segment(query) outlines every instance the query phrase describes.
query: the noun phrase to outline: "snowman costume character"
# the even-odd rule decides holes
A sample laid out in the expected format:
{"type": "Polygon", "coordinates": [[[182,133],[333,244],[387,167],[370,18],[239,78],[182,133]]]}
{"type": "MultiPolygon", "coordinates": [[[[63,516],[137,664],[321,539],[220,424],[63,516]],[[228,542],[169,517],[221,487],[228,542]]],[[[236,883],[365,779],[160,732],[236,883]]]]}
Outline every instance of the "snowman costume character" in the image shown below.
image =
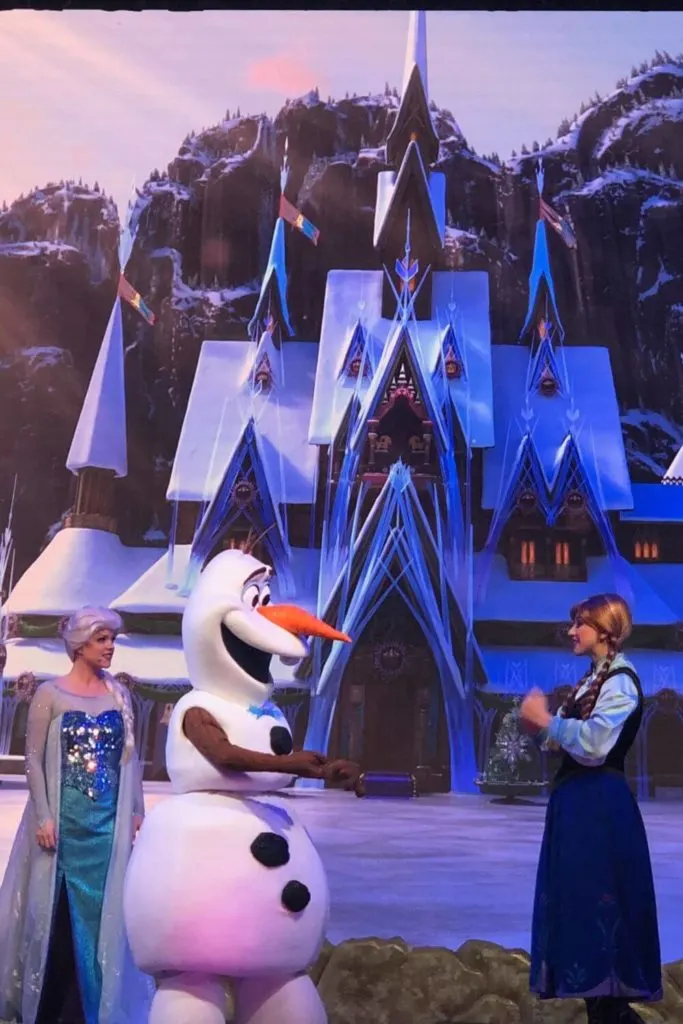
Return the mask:
{"type": "Polygon", "coordinates": [[[169,723],[166,758],[174,795],[163,800],[149,813],[136,841],[126,877],[124,913],[131,950],[138,968],[156,977],[158,986],[148,1024],[224,1024],[227,982],[235,994],[236,1024],[327,1024],[326,1012],[306,969],[316,959],[324,940],[329,908],[328,886],[323,865],[308,835],[290,808],[294,800],[265,795],[287,786],[296,775],[353,781],[358,769],[349,762],[330,762],[316,752],[292,752],[292,736],[285,717],[270,701],[273,685],[269,670],[272,655],[296,662],[308,653],[304,635],[348,642],[349,638],[298,607],[271,605],[269,582],[273,571],[247,553],[234,549],[217,555],[202,572],[186,606],[181,632],[192,690],[177,703],[169,723]]]}

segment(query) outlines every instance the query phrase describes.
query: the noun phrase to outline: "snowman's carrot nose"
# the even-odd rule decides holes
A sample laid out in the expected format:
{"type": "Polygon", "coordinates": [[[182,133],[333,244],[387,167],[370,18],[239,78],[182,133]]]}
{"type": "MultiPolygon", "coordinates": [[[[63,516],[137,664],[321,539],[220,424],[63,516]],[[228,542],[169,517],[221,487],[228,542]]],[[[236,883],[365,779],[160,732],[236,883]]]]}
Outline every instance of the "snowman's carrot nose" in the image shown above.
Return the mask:
{"type": "Polygon", "coordinates": [[[302,636],[317,637],[328,640],[337,640],[350,643],[352,639],[347,635],[338,631],[302,608],[291,605],[268,604],[270,605],[260,606],[256,610],[267,620],[295,635],[302,636]]]}

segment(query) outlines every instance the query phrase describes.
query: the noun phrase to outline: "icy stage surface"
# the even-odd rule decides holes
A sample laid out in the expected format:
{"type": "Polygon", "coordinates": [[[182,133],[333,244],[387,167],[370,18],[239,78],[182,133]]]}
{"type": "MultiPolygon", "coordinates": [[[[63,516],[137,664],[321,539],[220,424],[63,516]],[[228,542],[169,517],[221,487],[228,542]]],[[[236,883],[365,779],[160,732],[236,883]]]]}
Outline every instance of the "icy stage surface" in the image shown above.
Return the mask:
{"type": "MultiPolygon", "coordinates": [[[[371,935],[387,938],[399,935],[412,945],[441,945],[455,949],[469,938],[487,939],[509,947],[529,948],[529,934],[536,864],[544,818],[544,801],[526,805],[501,805],[479,796],[439,796],[405,800],[360,799],[341,793],[303,791],[293,794],[296,810],[312,834],[328,870],[332,896],[332,911],[328,936],[332,942],[371,935]]],[[[641,806],[650,842],[657,893],[663,961],[668,962],[683,958],[683,806],[680,802],[645,802],[641,806]]],[[[4,776],[0,794],[0,867],[3,871],[27,794],[23,780],[4,776]]],[[[166,784],[145,784],[147,809],[170,792],[166,784]]]]}

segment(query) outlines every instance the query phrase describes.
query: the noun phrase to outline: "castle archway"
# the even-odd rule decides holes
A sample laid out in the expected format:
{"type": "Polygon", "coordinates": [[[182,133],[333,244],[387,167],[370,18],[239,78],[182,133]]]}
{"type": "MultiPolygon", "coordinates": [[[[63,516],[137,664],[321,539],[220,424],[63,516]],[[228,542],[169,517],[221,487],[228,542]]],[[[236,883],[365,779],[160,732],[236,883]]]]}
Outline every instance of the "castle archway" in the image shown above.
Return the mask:
{"type": "Polygon", "coordinates": [[[450,754],[448,733],[439,673],[424,633],[399,593],[392,593],[382,603],[360,637],[343,674],[328,747],[328,756],[349,758],[359,762],[365,772],[414,774],[421,792],[446,792],[450,790],[450,754]]]}

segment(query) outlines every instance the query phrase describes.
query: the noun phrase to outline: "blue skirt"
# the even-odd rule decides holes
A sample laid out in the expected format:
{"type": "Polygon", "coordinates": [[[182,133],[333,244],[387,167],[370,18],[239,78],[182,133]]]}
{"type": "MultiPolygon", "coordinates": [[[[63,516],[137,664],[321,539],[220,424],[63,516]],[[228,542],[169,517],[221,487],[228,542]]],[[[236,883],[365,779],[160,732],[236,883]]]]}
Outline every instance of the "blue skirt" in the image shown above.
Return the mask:
{"type": "Polygon", "coordinates": [[[530,990],[542,998],[588,998],[602,996],[625,998],[634,1001],[656,1001],[662,998],[661,961],[654,887],[646,833],[639,808],[622,773],[594,768],[565,778],[550,795],[538,870],[533,918],[530,990]]]}
{"type": "MultiPolygon", "coordinates": [[[[58,900],[63,885],[66,889],[73,939],[76,970],[86,1024],[98,1024],[102,984],[102,976],[98,958],[99,936],[105,888],[111,855],[117,808],[118,788],[114,788],[92,800],[75,788],[63,786],[61,793],[61,805],[58,838],[57,867],[55,894],[58,900]]],[[[52,936],[53,941],[59,941],[59,936],[52,936]]]]}

